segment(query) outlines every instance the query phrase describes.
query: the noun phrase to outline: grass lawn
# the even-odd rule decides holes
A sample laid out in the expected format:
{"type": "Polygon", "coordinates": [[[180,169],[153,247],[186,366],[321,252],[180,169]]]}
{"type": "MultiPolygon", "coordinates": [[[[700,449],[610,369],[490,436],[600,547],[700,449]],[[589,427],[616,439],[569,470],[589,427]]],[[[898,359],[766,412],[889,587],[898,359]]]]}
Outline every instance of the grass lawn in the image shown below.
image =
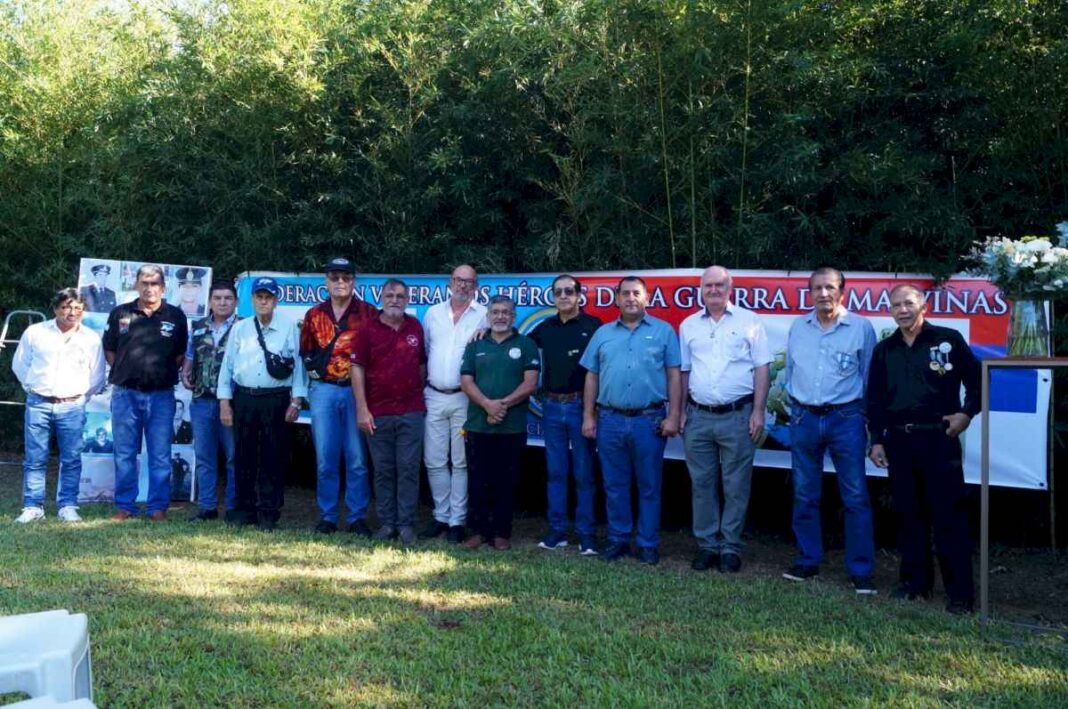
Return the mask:
{"type": "Polygon", "coordinates": [[[110,523],[106,507],[83,507],[86,523],[67,526],[54,518],[22,527],[11,521],[18,512],[17,489],[6,473],[4,503],[0,504],[0,615],[64,607],[89,614],[96,699],[101,706],[237,706],[664,705],[682,707],[715,704],[957,704],[1068,705],[1068,657],[1064,640],[1051,635],[1012,645],[980,640],[977,619],[948,617],[939,605],[855,597],[844,584],[827,579],[797,587],[753,568],[736,577],[693,573],[681,557],[650,569],[629,561],[611,565],[570,554],[540,553],[528,539],[510,552],[469,552],[438,541],[413,550],[310,534],[303,525],[271,534],[227,528],[223,523],[110,523]]]}

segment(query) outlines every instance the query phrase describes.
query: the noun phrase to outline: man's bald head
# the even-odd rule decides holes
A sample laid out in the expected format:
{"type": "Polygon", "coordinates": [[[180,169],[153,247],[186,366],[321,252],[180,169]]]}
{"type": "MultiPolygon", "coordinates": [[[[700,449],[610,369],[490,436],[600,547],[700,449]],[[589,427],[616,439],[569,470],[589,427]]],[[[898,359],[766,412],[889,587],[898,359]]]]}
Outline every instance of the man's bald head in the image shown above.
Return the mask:
{"type": "Polygon", "coordinates": [[[700,281],[701,297],[706,310],[717,318],[725,309],[730,300],[732,289],[732,279],[728,270],[720,265],[712,265],[703,272],[700,281]]]}

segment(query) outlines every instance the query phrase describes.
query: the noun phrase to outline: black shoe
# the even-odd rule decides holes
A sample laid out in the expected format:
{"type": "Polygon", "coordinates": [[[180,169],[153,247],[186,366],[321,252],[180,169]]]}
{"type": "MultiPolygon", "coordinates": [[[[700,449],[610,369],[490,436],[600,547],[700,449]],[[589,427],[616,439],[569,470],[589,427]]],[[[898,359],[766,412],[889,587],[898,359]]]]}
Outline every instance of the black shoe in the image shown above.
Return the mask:
{"type": "Polygon", "coordinates": [[[724,553],[720,558],[719,570],[724,573],[738,573],[742,567],[742,561],[739,555],[732,553],[724,553]]]}
{"type": "Polygon", "coordinates": [[[878,591],[872,576],[868,575],[869,576],[853,576],[852,581],[856,594],[861,595],[876,595],[878,591]]]}
{"type": "Polygon", "coordinates": [[[263,532],[274,532],[277,527],[277,520],[261,520],[257,525],[258,529],[263,532]]]}
{"type": "Polygon", "coordinates": [[[255,515],[241,510],[231,510],[226,512],[225,519],[226,523],[231,526],[246,526],[256,524],[255,515]]]}
{"type": "Polygon", "coordinates": [[[946,607],[946,611],[951,614],[960,616],[970,614],[974,612],[973,603],[969,601],[948,600],[946,607]]]}
{"type": "Polygon", "coordinates": [[[453,526],[449,526],[447,530],[447,539],[450,543],[459,544],[465,541],[466,535],[466,531],[463,525],[457,525],[453,526]]]}
{"type": "Polygon", "coordinates": [[[659,560],[659,554],[657,549],[653,547],[639,547],[637,557],[640,562],[652,566],[658,565],[659,560]]]}
{"type": "Polygon", "coordinates": [[[218,511],[209,509],[210,510],[199,510],[196,514],[189,518],[189,521],[196,522],[214,520],[219,519],[218,511]]]}
{"type": "Polygon", "coordinates": [[[372,538],[372,533],[365,520],[361,519],[350,523],[347,530],[350,534],[366,538],[372,538]]]}
{"type": "Polygon", "coordinates": [[[793,581],[802,582],[815,577],[820,573],[818,567],[812,566],[807,566],[799,564],[794,564],[782,574],[783,578],[793,581]]]}
{"type": "Polygon", "coordinates": [[[720,557],[718,552],[711,550],[701,549],[691,564],[691,568],[696,571],[706,571],[719,565],[720,561],[720,557]]]}
{"type": "Polygon", "coordinates": [[[326,520],[320,520],[314,529],[315,532],[326,535],[327,534],[332,534],[336,532],[338,528],[336,523],[326,520]]]}
{"type": "Polygon", "coordinates": [[[446,524],[436,520],[432,520],[425,528],[418,533],[418,537],[421,539],[429,539],[438,537],[448,531],[450,527],[446,524]]]}
{"type": "Polygon", "coordinates": [[[630,552],[629,545],[625,543],[611,542],[605,546],[600,555],[600,559],[607,562],[614,562],[629,555],[630,552]]]}
{"type": "Polygon", "coordinates": [[[891,592],[890,597],[896,600],[902,600],[913,601],[921,599],[929,601],[932,596],[932,592],[928,590],[924,592],[916,592],[912,590],[905,584],[900,584],[891,592]]]}

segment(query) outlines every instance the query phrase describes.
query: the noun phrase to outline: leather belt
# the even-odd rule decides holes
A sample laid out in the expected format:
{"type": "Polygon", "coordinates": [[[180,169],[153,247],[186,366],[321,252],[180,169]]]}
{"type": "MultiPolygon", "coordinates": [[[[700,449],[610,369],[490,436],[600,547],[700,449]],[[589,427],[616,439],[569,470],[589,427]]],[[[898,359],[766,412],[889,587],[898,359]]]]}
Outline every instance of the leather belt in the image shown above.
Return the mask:
{"type": "Polygon", "coordinates": [[[791,405],[799,407],[815,415],[823,416],[838,410],[855,405],[860,401],[859,399],[839,404],[813,405],[808,405],[791,398],[791,405]]]}
{"type": "Polygon", "coordinates": [[[946,421],[937,422],[893,424],[889,427],[892,431],[908,434],[922,432],[931,432],[933,431],[944,432],[946,428],[946,421]]]}
{"type": "Polygon", "coordinates": [[[234,392],[249,396],[255,397],[276,396],[285,394],[286,396],[291,391],[289,387],[270,387],[252,388],[239,385],[234,385],[234,392]]]}
{"type": "Polygon", "coordinates": [[[331,380],[320,379],[316,380],[313,380],[319,383],[342,387],[349,387],[351,384],[350,380],[331,380]]]}
{"type": "Polygon", "coordinates": [[[558,393],[545,391],[541,394],[540,398],[560,403],[564,403],[581,401],[583,397],[583,392],[558,393]]]}
{"type": "Polygon", "coordinates": [[[729,403],[721,405],[705,405],[695,401],[692,397],[688,397],[688,401],[689,405],[701,411],[714,414],[723,414],[739,410],[754,402],[754,396],[750,394],[729,403]]]}
{"type": "Polygon", "coordinates": [[[427,386],[433,390],[441,394],[450,395],[458,393],[462,391],[462,389],[458,387],[457,388],[445,389],[440,388],[433,385],[428,382],[427,386]]]}
{"type": "Polygon", "coordinates": [[[77,401],[82,398],[82,396],[64,397],[58,397],[46,396],[35,394],[38,397],[45,402],[52,404],[56,404],[71,403],[77,401]]]}
{"type": "Polygon", "coordinates": [[[627,417],[634,417],[649,413],[663,410],[664,406],[664,402],[660,402],[639,408],[621,408],[603,405],[598,406],[599,410],[607,411],[627,417]]]}

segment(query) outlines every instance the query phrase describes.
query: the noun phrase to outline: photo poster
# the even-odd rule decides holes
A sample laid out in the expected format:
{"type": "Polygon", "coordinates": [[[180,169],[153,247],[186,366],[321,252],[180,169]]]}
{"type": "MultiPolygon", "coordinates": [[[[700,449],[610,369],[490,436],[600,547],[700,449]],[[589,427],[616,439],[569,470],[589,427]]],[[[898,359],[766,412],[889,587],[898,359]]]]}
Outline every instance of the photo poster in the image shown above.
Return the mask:
{"type": "MultiPolygon", "coordinates": [[[[82,475],[78,502],[111,502],[114,496],[115,476],[112,424],[110,405],[112,387],[109,383],[104,391],[89,399],[86,405],[86,421],[83,431],[85,445],[82,457],[82,475]]],[[[137,299],[135,286],[137,270],[148,262],[82,258],[79,267],[78,290],[87,303],[82,323],[102,336],[106,328],[110,311],[116,306],[137,299]]],[[[195,458],[189,412],[192,393],[179,383],[175,388],[176,398],[176,411],[174,419],[174,442],[171,449],[171,496],[173,501],[187,501],[195,498],[195,458]]],[[[189,265],[158,264],[164,269],[166,302],[179,306],[188,317],[191,331],[193,321],[208,314],[208,298],[212,275],[212,268],[189,265]]],[[[146,502],[148,487],[148,472],[144,441],[138,458],[139,478],[138,502],[146,502]]]]}
{"type": "MultiPolygon", "coordinates": [[[[890,312],[890,290],[903,281],[927,289],[929,323],[958,329],[980,359],[1005,356],[1011,301],[985,278],[954,276],[936,288],[930,275],[863,273],[846,273],[846,308],[870,319],[880,340],[897,329],[890,312]]],[[[991,485],[1029,489],[1047,489],[1047,442],[1051,376],[1049,370],[1027,371],[992,371],[991,400],[991,485]]],[[[772,386],[765,414],[768,434],[756,457],[756,467],[789,468],[789,401],[784,388],[786,339],[792,320],[813,310],[808,288],[809,272],[734,270],[732,302],[762,316],[774,357],[771,367],[772,386]]],[[[685,317],[700,310],[700,270],[674,269],[658,271],[574,273],[582,282],[584,310],[606,322],[618,318],[614,290],[621,276],[633,274],[644,278],[651,294],[647,312],[670,323],[676,330],[685,317]]],[[[484,305],[493,294],[509,294],[517,303],[516,328],[527,334],[541,321],[553,315],[551,284],[557,274],[480,274],[478,298],[484,305]]],[[[323,274],[251,272],[238,277],[239,315],[251,316],[251,284],[256,277],[268,275],[277,279],[282,289],[279,312],[299,321],[307,309],[329,297],[323,274]]],[[[429,307],[448,298],[448,275],[402,275],[410,291],[409,313],[421,319],[429,307]]],[[[963,436],[966,481],[978,484],[980,477],[981,419],[977,416],[963,436]]],[[[386,275],[364,274],[356,276],[356,296],[378,307],[386,275]]],[[[528,431],[530,445],[543,445],[539,401],[532,397],[528,431]]],[[[685,459],[680,437],[670,439],[665,455],[670,458],[685,459]]],[[[868,462],[868,475],[883,477],[887,473],[868,462]]],[[[828,457],[824,469],[834,471],[828,457]]],[[[309,422],[305,411],[300,421],[309,422]]]]}

